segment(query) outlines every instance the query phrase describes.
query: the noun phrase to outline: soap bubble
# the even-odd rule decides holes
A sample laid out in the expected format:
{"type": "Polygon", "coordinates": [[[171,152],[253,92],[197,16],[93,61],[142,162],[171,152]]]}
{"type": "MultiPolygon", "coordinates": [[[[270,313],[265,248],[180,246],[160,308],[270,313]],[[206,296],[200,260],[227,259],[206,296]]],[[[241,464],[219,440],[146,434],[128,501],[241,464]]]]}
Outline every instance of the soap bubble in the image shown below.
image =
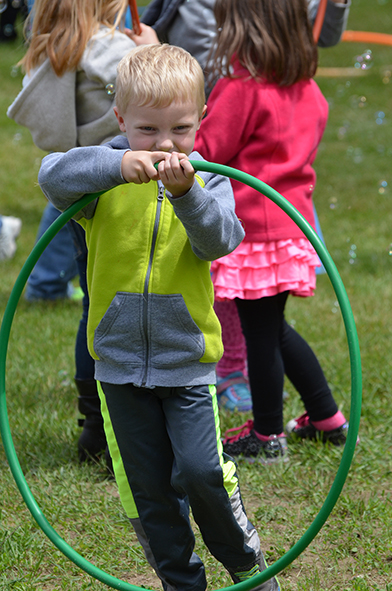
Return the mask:
{"type": "Polygon", "coordinates": [[[363,153],[361,148],[356,148],[354,149],[353,158],[353,162],[357,164],[360,164],[363,160],[363,153]]]}
{"type": "Polygon", "coordinates": [[[338,131],[337,135],[340,140],[344,139],[347,133],[347,128],[343,126],[339,128],[338,131]]]}
{"type": "Polygon", "coordinates": [[[392,255],[392,244],[389,244],[388,251],[388,253],[391,257],[392,255]]]}
{"type": "Polygon", "coordinates": [[[6,10],[8,5],[7,0],[0,0],[0,14],[6,10]]]}
{"type": "Polygon", "coordinates": [[[392,71],[390,69],[386,69],[382,71],[382,81],[384,84],[388,84],[390,81],[392,75],[392,71]]]}
{"type": "Polygon", "coordinates": [[[106,93],[110,96],[114,95],[115,93],[115,85],[110,83],[105,86],[106,93]]]}
{"type": "Polygon", "coordinates": [[[364,70],[370,69],[373,65],[373,55],[371,50],[365,50],[367,51],[363,54],[362,55],[364,59],[361,69],[366,69],[364,70]]]}
{"type": "Polygon", "coordinates": [[[384,123],[385,119],[385,114],[383,111],[379,111],[375,113],[375,118],[376,124],[380,125],[384,123]]]}
{"type": "Polygon", "coordinates": [[[346,137],[348,130],[350,126],[349,122],[345,121],[342,126],[338,128],[338,134],[337,132],[338,139],[342,140],[343,139],[346,137]]]}
{"type": "Polygon", "coordinates": [[[350,99],[351,107],[354,108],[363,108],[367,106],[367,98],[364,96],[353,95],[350,99]]]}
{"type": "Polygon", "coordinates": [[[370,69],[373,65],[373,56],[372,51],[369,49],[362,54],[356,56],[355,59],[354,67],[358,69],[366,70],[370,69]]]}
{"type": "Polygon", "coordinates": [[[381,180],[378,185],[378,193],[382,195],[386,193],[388,189],[388,184],[386,180],[381,180]]]}

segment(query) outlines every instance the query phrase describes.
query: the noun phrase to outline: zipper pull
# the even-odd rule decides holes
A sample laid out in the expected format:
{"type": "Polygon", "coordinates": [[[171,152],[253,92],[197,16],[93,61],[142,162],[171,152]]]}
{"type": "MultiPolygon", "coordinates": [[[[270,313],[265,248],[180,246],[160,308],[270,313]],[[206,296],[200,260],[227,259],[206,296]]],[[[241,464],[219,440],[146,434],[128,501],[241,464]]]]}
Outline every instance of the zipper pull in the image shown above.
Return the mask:
{"type": "Polygon", "coordinates": [[[158,193],[157,197],[158,201],[163,201],[164,197],[164,187],[163,185],[159,185],[158,188],[158,193]]]}

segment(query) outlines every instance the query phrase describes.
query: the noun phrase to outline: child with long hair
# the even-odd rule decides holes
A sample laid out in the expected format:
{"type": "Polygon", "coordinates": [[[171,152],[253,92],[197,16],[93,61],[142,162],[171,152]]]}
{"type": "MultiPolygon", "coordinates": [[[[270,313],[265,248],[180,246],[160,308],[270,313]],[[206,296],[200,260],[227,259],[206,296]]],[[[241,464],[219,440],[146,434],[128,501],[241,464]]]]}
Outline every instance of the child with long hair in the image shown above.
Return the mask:
{"type": "MultiPolygon", "coordinates": [[[[214,13],[215,0],[151,0],[142,15],[142,21],[154,28],[160,40],[182,47],[191,53],[197,59],[204,71],[208,72],[208,61],[216,33],[216,23],[214,13]]],[[[224,302],[216,302],[215,306],[221,320],[224,354],[217,366],[218,380],[217,391],[219,406],[227,410],[245,412],[251,410],[252,404],[247,377],[246,358],[246,347],[236,306],[233,300],[224,302]]],[[[337,44],[346,26],[350,8],[351,0],[327,0],[325,15],[318,42],[318,47],[329,47],[337,44]]],[[[306,0],[307,10],[312,25],[318,12],[320,0],[306,0]]],[[[217,78],[207,80],[206,89],[207,97],[212,90],[217,78]]],[[[316,273],[322,273],[324,268],[318,267],[316,273]]],[[[321,231],[317,225],[317,216],[316,223],[318,234],[322,237],[321,231]]]]}
{"type": "MultiPolygon", "coordinates": [[[[314,218],[312,198],[316,177],[312,164],[327,121],[328,111],[327,102],[313,79],[317,65],[317,49],[314,43],[305,0],[216,0],[215,15],[218,29],[214,58],[214,76],[220,77],[208,100],[208,115],[203,121],[196,140],[196,149],[208,160],[238,168],[264,181],[286,197],[314,227],[314,218]]],[[[224,440],[224,449],[228,454],[269,463],[288,459],[287,444],[283,429],[283,385],[285,373],[300,394],[306,410],[304,416],[290,422],[290,434],[303,438],[320,438],[339,444],[345,442],[347,425],[344,415],[339,411],[318,361],[310,346],[285,320],[284,311],[289,294],[305,297],[313,295],[315,287],[315,268],[319,263],[316,253],[297,225],[274,203],[246,185],[233,181],[237,215],[243,221],[246,235],[242,244],[231,254],[215,262],[212,266],[216,300],[232,300],[236,303],[247,348],[248,369],[254,418],[224,440]]]]}
{"type": "MultiPolygon", "coordinates": [[[[124,28],[124,19],[128,4],[127,0],[36,0],[26,24],[28,47],[21,64],[26,74],[23,81],[23,88],[8,110],[8,116],[29,129],[36,145],[42,150],[63,152],[78,146],[88,146],[100,144],[118,135],[118,123],[113,110],[115,94],[116,69],[119,62],[131,49],[135,48],[135,33],[124,28]]],[[[68,233],[71,228],[78,251],[77,263],[81,286],[83,291],[83,313],[76,340],[75,354],[76,368],[75,381],[79,395],[79,411],[86,417],[78,444],[79,460],[96,459],[106,447],[106,443],[96,383],[94,377],[94,362],[87,350],[86,326],[89,303],[86,282],[87,253],[83,228],[71,221],[63,230],[68,233]]],[[[53,275],[60,277],[64,268],[61,264],[68,257],[60,231],[54,240],[58,239],[57,249],[50,245],[36,266],[35,272],[45,276],[48,281],[53,281],[53,275]]],[[[40,236],[46,228],[61,213],[48,203],[41,221],[40,236]]],[[[143,24],[142,31],[137,39],[138,43],[157,43],[156,33],[143,24]]],[[[67,241],[68,248],[72,250],[72,241],[67,241]]]]}

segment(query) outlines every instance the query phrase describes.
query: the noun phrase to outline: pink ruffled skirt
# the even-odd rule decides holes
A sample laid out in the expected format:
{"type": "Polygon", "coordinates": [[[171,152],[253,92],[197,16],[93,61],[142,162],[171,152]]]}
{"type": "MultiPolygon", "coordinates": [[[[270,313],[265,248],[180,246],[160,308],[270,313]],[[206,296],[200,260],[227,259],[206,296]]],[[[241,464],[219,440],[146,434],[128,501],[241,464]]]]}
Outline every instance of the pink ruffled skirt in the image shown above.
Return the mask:
{"type": "Polygon", "coordinates": [[[258,243],[242,242],[232,253],[213,262],[211,268],[212,278],[214,285],[216,299],[222,301],[236,298],[245,299],[257,299],[272,296],[288,290],[292,295],[304,297],[313,295],[316,285],[315,267],[320,266],[320,261],[313,247],[307,239],[301,238],[258,243]]]}

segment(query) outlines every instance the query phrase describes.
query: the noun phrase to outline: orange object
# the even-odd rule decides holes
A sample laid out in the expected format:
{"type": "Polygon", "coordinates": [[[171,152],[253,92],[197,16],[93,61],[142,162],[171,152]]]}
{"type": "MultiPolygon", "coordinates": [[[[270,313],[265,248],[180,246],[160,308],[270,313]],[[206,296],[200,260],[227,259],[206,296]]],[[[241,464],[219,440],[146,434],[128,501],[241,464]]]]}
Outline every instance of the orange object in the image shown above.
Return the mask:
{"type": "Polygon", "coordinates": [[[315,42],[317,43],[319,39],[324,20],[326,10],[327,6],[327,0],[320,0],[316,17],[313,28],[313,37],[315,42]]]}
{"type": "Polygon", "coordinates": [[[129,5],[131,14],[132,22],[132,26],[133,30],[136,35],[140,35],[141,33],[141,29],[136,0],[129,0],[129,5]]]}
{"type": "Polygon", "coordinates": [[[357,31],[346,30],[343,34],[341,40],[347,42],[356,42],[370,44],[378,44],[392,46],[392,34],[377,33],[373,32],[357,31]]]}

